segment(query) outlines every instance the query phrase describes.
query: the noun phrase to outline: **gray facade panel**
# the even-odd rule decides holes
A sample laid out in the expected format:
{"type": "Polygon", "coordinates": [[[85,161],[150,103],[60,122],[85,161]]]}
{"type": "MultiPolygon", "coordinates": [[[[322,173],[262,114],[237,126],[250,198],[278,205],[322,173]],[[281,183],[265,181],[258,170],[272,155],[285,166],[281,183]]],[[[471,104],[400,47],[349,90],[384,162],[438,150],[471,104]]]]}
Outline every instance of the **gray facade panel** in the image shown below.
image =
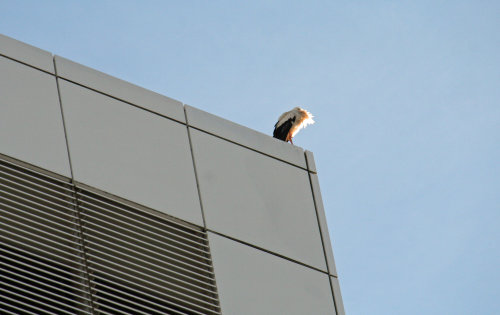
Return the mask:
{"type": "Polygon", "coordinates": [[[335,314],[335,309],[331,293],[328,276],[320,272],[231,240],[213,233],[208,232],[209,240],[219,293],[222,313],[226,315],[282,314],[293,315],[311,314],[328,315],[335,314]]]}
{"type": "Polygon", "coordinates": [[[313,152],[306,150],[305,152],[306,160],[309,171],[315,173],[317,172],[314,157],[313,152]]]}
{"type": "Polygon", "coordinates": [[[65,176],[71,176],[65,139],[62,117],[58,98],[56,80],[54,76],[17,62],[0,56],[0,135],[0,143],[1,153],[38,166],[65,176]]]}
{"type": "Polygon", "coordinates": [[[321,194],[319,186],[318,175],[310,173],[311,183],[315,199],[317,213],[324,245],[325,252],[328,265],[328,269],[330,274],[337,276],[336,266],[335,264],[333,252],[329,235],[328,227],[327,223],[321,194]]]}
{"type": "Polygon", "coordinates": [[[51,73],[54,74],[54,68],[52,55],[51,53],[35,47],[16,40],[12,38],[0,34],[0,55],[2,55],[32,66],[51,73]]]}
{"type": "Polygon", "coordinates": [[[79,181],[124,198],[198,225],[204,225],[200,207],[186,126],[69,82],[60,79],[60,89],[75,180],[79,181]]]}
{"type": "Polygon", "coordinates": [[[335,301],[335,304],[337,308],[337,315],[345,315],[345,311],[344,309],[343,302],[340,289],[339,281],[337,277],[333,277],[331,276],[330,278],[335,301]]]}
{"type": "Polygon", "coordinates": [[[301,148],[271,137],[251,129],[187,105],[186,106],[186,114],[189,125],[220,137],[237,143],[268,155],[272,156],[303,168],[307,168],[304,156],[304,152],[301,148]]]}
{"type": "Polygon", "coordinates": [[[182,103],[167,97],[103,73],[74,62],[59,56],[55,56],[55,63],[58,76],[88,87],[117,98],[181,122],[185,123],[185,116],[182,103]]]}
{"type": "Polygon", "coordinates": [[[197,130],[190,130],[201,195],[207,228],[285,256],[326,271],[326,265],[307,171],[226,141],[197,130]]]}

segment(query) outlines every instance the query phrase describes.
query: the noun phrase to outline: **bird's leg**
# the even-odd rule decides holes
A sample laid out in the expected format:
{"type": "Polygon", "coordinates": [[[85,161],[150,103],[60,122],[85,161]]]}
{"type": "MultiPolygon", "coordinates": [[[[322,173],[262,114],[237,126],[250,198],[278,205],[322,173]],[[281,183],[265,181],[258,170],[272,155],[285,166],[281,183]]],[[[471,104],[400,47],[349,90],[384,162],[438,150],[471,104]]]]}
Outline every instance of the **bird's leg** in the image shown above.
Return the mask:
{"type": "Polygon", "coordinates": [[[286,137],[285,141],[287,142],[290,141],[293,146],[292,136],[291,132],[289,132],[286,137]]]}

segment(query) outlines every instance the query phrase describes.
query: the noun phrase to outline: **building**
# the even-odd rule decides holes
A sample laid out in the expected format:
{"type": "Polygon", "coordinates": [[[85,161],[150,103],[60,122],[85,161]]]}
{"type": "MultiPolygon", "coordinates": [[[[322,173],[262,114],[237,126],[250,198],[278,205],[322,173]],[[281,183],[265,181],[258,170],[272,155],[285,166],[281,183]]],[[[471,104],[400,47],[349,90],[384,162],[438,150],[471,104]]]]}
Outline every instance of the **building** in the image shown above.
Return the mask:
{"type": "Polygon", "coordinates": [[[1,229],[0,286],[0,309],[7,314],[344,314],[342,300],[312,153],[247,128],[10,38],[0,35],[0,225],[1,229]]]}

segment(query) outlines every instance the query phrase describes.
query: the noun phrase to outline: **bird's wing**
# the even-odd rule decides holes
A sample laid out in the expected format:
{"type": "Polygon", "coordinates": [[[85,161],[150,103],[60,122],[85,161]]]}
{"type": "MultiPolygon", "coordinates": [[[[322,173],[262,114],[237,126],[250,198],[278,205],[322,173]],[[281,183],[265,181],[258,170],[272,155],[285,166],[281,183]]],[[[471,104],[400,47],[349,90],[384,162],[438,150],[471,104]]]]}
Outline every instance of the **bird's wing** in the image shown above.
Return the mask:
{"type": "Polygon", "coordinates": [[[275,125],[275,127],[278,127],[290,119],[296,117],[296,112],[295,114],[293,110],[284,113],[279,117],[277,122],[275,125]]]}
{"type": "Polygon", "coordinates": [[[273,133],[273,137],[274,137],[281,140],[286,141],[287,136],[292,126],[296,119],[296,117],[291,117],[286,120],[280,120],[275,124],[275,128],[273,133]]]}

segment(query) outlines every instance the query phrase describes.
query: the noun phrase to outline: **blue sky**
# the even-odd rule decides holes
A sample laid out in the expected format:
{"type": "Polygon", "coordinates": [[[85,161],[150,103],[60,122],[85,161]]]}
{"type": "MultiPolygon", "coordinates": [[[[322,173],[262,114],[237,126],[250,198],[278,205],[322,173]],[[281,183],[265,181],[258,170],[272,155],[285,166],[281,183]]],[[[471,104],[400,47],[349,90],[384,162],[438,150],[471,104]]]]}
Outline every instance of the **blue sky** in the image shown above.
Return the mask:
{"type": "Polygon", "coordinates": [[[280,113],[295,106],[304,106],[316,116],[316,124],[297,134],[294,144],[314,151],[347,314],[500,314],[500,255],[497,247],[500,237],[500,1],[122,1],[116,1],[0,1],[0,33],[4,34],[268,134],[280,113]]]}

